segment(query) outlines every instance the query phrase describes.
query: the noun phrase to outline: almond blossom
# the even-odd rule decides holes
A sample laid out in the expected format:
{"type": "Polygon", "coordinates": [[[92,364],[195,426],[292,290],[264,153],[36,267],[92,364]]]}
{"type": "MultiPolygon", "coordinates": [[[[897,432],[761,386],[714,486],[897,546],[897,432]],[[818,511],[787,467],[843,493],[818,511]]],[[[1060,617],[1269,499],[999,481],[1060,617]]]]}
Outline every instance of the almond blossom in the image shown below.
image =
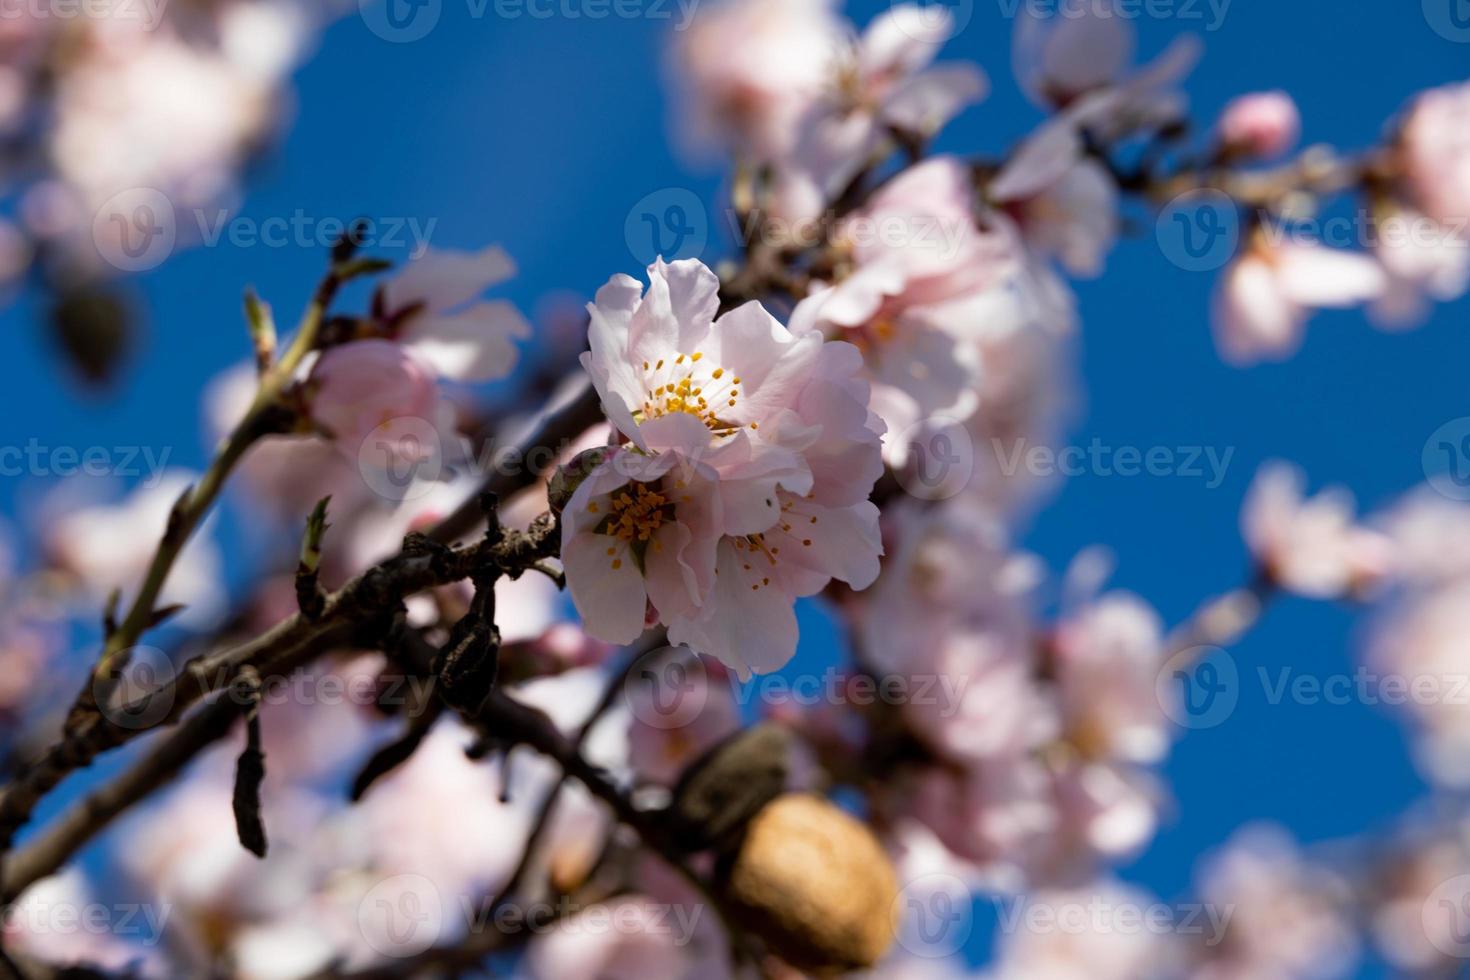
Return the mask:
{"type": "Polygon", "coordinates": [[[1218,285],[1214,302],[1213,321],[1217,345],[1223,358],[1240,366],[1263,360],[1282,360],[1292,355],[1301,345],[1305,324],[1315,309],[1352,307],[1379,298],[1387,284],[1382,267],[1365,254],[1291,242],[1271,243],[1265,233],[1257,233],[1242,255],[1226,268],[1218,285]]]}
{"type": "Polygon", "coordinates": [[[1442,223],[1454,234],[1463,238],[1470,219],[1470,110],[1470,82],[1430,90],[1418,96],[1411,106],[1399,134],[1397,149],[1410,201],[1427,216],[1442,223]]]}
{"type": "Polygon", "coordinates": [[[1327,867],[1311,864],[1284,831],[1271,825],[1251,825],[1240,831],[1203,866],[1197,890],[1202,900],[1215,908],[1232,910],[1222,941],[1201,951],[1200,961],[1190,974],[1191,980],[1245,980],[1269,976],[1283,980],[1323,980],[1350,975],[1359,949],[1348,906],[1347,884],[1327,867]]]}
{"type": "Polygon", "coordinates": [[[965,63],[930,65],[953,30],[953,16],[946,8],[908,4],[891,7],[870,24],[856,44],[835,54],[823,94],[798,122],[801,135],[789,157],[779,162],[776,212],[793,221],[814,218],[862,168],[870,164],[876,151],[894,132],[908,139],[925,139],[939,130],[965,107],[979,101],[986,92],[987,81],[978,67],[965,63]]]}
{"type": "Polygon", "coordinates": [[[1377,325],[1388,328],[1415,326],[1423,322],[1430,310],[1430,301],[1446,302],[1461,298],[1470,287],[1470,241],[1418,212],[1401,210],[1377,221],[1374,255],[1382,266],[1385,276],[1384,290],[1370,308],[1370,316],[1377,325]]]}
{"type": "Polygon", "coordinates": [[[831,69],[843,37],[842,23],[831,0],[728,0],[703,9],[680,37],[674,60],[680,73],[688,123],[696,141],[714,144],[733,137],[734,148],[742,155],[763,163],[786,157],[794,148],[800,134],[798,123],[828,84],[831,69]]]}
{"type": "Polygon", "coordinates": [[[1099,162],[1080,155],[1071,140],[1057,137],[1063,130],[1044,126],[1014,154],[986,191],[991,200],[1004,207],[1016,219],[1028,243],[1041,254],[1055,256],[1066,270],[1077,276],[1094,277],[1102,272],[1103,263],[1118,234],[1118,192],[1115,179],[1099,162]]]}
{"type": "Polygon", "coordinates": [[[1046,126],[1054,140],[1070,147],[1075,156],[1082,155],[1084,131],[1110,142],[1163,126],[1182,117],[1187,100],[1174,86],[1192,70],[1201,53],[1197,37],[1181,35],[1153,61],[1134,70],[1133,61],[1137,40],[1131,20],[1106,1],[1066,0],[1047,17],[1037,5],[1023,4],[1012,41],[1015,71],[1024,91],[1039,105],[1060,111],[1046,126]]]}
{"type": "Polygon", "coordinates": [[[582,357],[612,424],[630,444],[614,452],[581,483],[563,514],[563,556],[571,592],[590,632],[610,642],[630,642],[643,630],[645,604],[670,628],[670,639],[718,657],[742,675],[774,669],[789,658],[797,645],[793,599],[819,591],[834,576],[862,589],[877,575],[877,510],[865,499],[881,471],[878,422],[870,418],[856,350],[811,332],[789,332],[754,301],[716,319],[718,280],[700,262],[688,260],[650,266],[648,294],[629,276],[614,277],[591,304],[590,351],[582,357]]]}
{"type": "MultiPolygon", "coordinates": [[[[975,199],[967,167],[955,158],[937,157],[905,171],[876,193],[866,207],[837,226],[836,240],[851,258],[851,270],[828,289],[816,291],[792,313],[793,330],[821,329],[851,341],[862,351],[873,386],[874,409],[897,436],[924,420],[940,416],[964,420],[978,407],[982,365],[976,340],[988,325],[978,305],[986,303],[986,291],[1002,284],[1015,268],[1016,239],[1006,222],[982,229],[974,219],[975,199]]],[[[900,462],[909,451],[906,439],[890,439],[884,448],[891,461],[900,462]]]]}
{"type": "Polygon", "coordinates": [[[1309,499],[1305,497],[1305,475],[1292,465],[1276,462],[1262,466],[1242,506],[1241,523],[1244,537],[1256,562],[1271,582],[1291,592],[1314,598],[1338,598],[1371,588],[1389,571],[1391,552],[1387,538],[1354,523],[1352,496],[1340,488],[1328,489],[1309,499]]]}
{"type": "Polygon", "coordinates": [[[422,463],[435,449],[423,439],[438,411],[440,393],[430,368],[406,348],[389,340],[367,339],[329,348],[315,363],[307,382],[313,421],[351,458],[363,452],[388,466],[393,460],[422,463]]]}
{"type": "Polygon", "coordinates": [[[1133,925],[1155,902],[1151,896],[1116,882],[1105,880],[1069,890],[1045,890],[1020,898],[1001,911],[1003,923],[1009,923],[996,956],[996,967],[986,975],[994,980],[1154,980],[1169,976],[1173,958],[1169,938],[1148,927],[1139,928],[1133,925]]]}
{"type": "Polygon", "coordinates": [[[383,282],[382,303],[398,342],[435,370],[441,378],[466,382],[484,382],[504,377],[512,371],[518,358],[514,341],[531,336],[531,326],[510,301],[478,299],[485,291],[515,275],[515,264],[499,245],[476,252],[431,249],[408,263],[401,272],[383,282]]]}

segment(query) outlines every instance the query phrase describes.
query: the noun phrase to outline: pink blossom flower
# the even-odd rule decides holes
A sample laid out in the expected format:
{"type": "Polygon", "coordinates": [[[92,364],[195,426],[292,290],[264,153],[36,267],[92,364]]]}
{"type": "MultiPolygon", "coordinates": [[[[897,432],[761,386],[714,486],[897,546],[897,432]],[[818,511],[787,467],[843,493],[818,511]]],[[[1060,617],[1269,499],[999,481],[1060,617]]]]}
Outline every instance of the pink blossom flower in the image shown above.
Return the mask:
{"type": "Polygon", "coordinates": [[[1426,910],[1438,907],[1429,903],[1441,900],[1435,893],[1447,880],[1470,871],[1470,857],[1453,821],[1444,826],[1434,822],[1426,827],[1412,827],[1404,840],[1393,842],[1393,869],[1373,896],[1369,926],[1375,946],[1390,964],[1411,976],[1432,976],[1437,968],[1442,969],[1448,958],[1445,951],[1455,950],[1461,942],[1453,915],[1426,915],[1426,910]]]}
{"type": "Polygon", "coordinates": [[[1094,277],[1102,273],[1103,263],[1117,236],[1118,189],[1115,180],[1099,162],[1077,155],[1068,141],[1055,138],[1060,129],[1044,127],[1014,155],[988,188],[991,200],[1008,207],[1029,244],[1044,255],[1054,255],[1066,270],[1077,276],[1094,277]],[[1061,159],[1047,159],[1048,154],[1057,154],[1061,159]]]}
{"type": "Polygon", "coordinates": [[[1157,613],[1139,598],[1125,593],[1111,593],[1096,599],[1058,625],[1053,642],[1053,664],[1066,739],[1089,757],[1146,764],[1160,762],[1169,750],[1169,729],[1157,699],[1156,680],[1163,663],[1163,625],[1157,613]]]}
{"type": "MultiPolygon", "coordinates": [[[[169,975],[155,945],[162,943],[166,918],[156,908],[146,907],[130,929],[135,941],[123,937],[124,929],[96,928],[96,920],[82,918],[103,907],[92,884],[81,870],[74,865],[36,882],[10,903],[3,923],[3,937],[8,950],[17,951],[58,967],[82,965],[95,970],[115,971],[146,978],[169,975]]],[[[116,921],[104,924],[115,927],[121,924],[116,921]]]]}
{"type": "Polygon", "coordinates": [[[696,143],[732,144],[737,151],[760,162],[770,162],[790,154],[800,134],[799,121],[825,88],[843,37],[843,24],[834,12],[832,0],[729,0],[701,11],[681,35],[675,54],[686,104],[687,127],[696,143]]]}
{"type": "MultiPolygon", "coordinates": [[[[907,170],[875,194],[867,206],[837,227],[837,238],[852,256],[852,271],[827,290],[817,290],[792,313],[793,331],[833,330],[860,347],[874,388],[874,408],[894,435],[939,416],[964,420],[978,407],[981,366],[977,340],[987,326],[981,308],[988,302],[986,290],[1000,286],[1016,267],[1017,241],[1007,222],[982,231],[974,219],[974,195],[967,167],[954,158],[937,157],[907,170]]],[[[885,447],[892,462],[905,458],[909,442],[894,439],[885,447]]]]}
{"type": "Polygon", "coordinates": [[[778,172],[777,198],[789,203],[777,211],[789,219],[813,218],[873,157],[892,129],[917,139],[933,135],[965,107],[982,99],[988,83],[979,68],[967,63],[931,64],[953,31],[953,17],[946,8],[905,4],[889,8],[869,25],[853,49],[836,54],[824,93],[798,123],[802,135],[778,172]],[[793,201],[805,203],[791,208],[793,201]]]}
{"type": "Polygon", "coordinates": [[[1414,756],[1419,769],[1437,784],[1458,787],[1470,786],[1470,765],[1466,762],[1470,743],[1470,706],[1460,694],[1470,656],[1470,578],[1461,578],[1429,588],[1413,588],[1373,616],[1364,657],[1369,669],[1404,686],[1413,695],[1402,700],[1414,731],[1414,756]]]}
{"type": "Polygon", "coordinates": [[[1385,291],[1370,308],[1370,316],[1380,327],[1395,328],[1418,325],[1428,316],[1430,301],[1448,302],[1460,298],[1470,286],[1470,241],[1421,214],[1402,211],[1376,222],[1378,237],[1374,252],[1386,275],[1385,291]]]}
{"type": "Polygon", "coordinates": [[[997,950],[995,968],[989,975],[998,980],[1146,980],[1170,975],[1170,939],[1149,928],[1135,928],[1123,923],[1135,921],[1156,904],[1151,896],[1112,881],[1101,880],[1073,889],[1045,890],[1020,898],[1001,911],[1002,923],[1009,921],[997,950]]]}
{"type": "MultiPolygon", "coordinates": [[[[89,605],[102,604],[115,587],[122,590],[123,602],[141,583],[166,528],[169,514],[182,494],[197,481],[195,475],[180,471],[166,471],[138,488],[122,503],[69,507],[61,492],[49,502],[60,512],[47,522],[44,546],[51,563],[72,577],[89,605]]],[[[174,562],[159,600],[159,607],[180,603],[186,607],[174,621],[196,628],[208,626],[224,611],[223,558],[206,525],[192,538],[174,562]]]]}
{"type": "Polygon", "coordinates": [[[700,667],[689,672],[690,683],[674,691],[675,702],[667,701],[668,691],[650,684],[641,684],[631,689],[629,745],[631,765],[640,778],[665,786],[673,786],[687,766],[741,727],[739,711],[727,674],[721,670],[700,667]]]}
{"type": "Polygon", "coordinates": [[[642,631],[645,603],[670,627],[670,639],[718,657],[742,674],[773,669],[788,660],[797,642],[793,599],[821,590],[833,576],[863,588],[877,575],[877,510],[865,499],[881,470],[877,424],[869,416],[857,352],[844,343],[825,343],[817,332],[792,333],[752,302],[715,320],[718,282],[697,260],[651,266],[647,296],[635,280],[618,276],[600,291],[591,310],[591,351],[582,358],[613,424],[632,444],[612,455],[580,485],[563,515],[563,554],[572,595],[591,633],[610,642],[630,642],[642,631]]]}
{"type": "Polygon", "coordinates": [[[430,369],[407,349],[391,341],[367,339],[330,348],[317,360],[308,379],[312,418],[334,439],[340,449],[351,457],[381,449],[385,463],[398,460],[420,463],[434,449],[422,440],[426,425],[431,427],[438,411],[439,392],[430,369]],[[370,438],[374,441],[371,449],[363,449],[370,438]]]}
{"type": "Polygon", "coordinates": [[[1014,68],[1024,90],[1039,105],[1064,109],[1058,120],[1080,151],[1080,131],[1086,128],[1109,140],[1143,128],[1152,128],[1181,117],[1186,100],[1174,87],[1197,63],[1201,47],[1196,37],[1183,34],[1152,62],[1131,72],[1137,40],[1131,20],[1107,4],[1076,0],[1068,0],[1048,18],[1034,5],[1025,5],[1016,23],[1013,45],[1014,68]]]}
{"type": "Polygon", "coordinates": [[[441,377],[465,382],[483,382],[507,376],[516,365],[517,351],[513,341],[531,336],[531,326],[508,300],[477,300],[485,290],[512,277],[516,266],[500,246],[491,246],[478,253],[443,250],[428,250],[383,284],[383,299],[387,314],[397,320],[397,339],[441,377]]]}
{"type": "Polygon", "coordinates": [[[1375,585],[1389,570],[1391,550],[1386,537],[1355,524],[1352,496],[1340,488],[1327,489],[1309,500],[1305,496],[1305,474],[1288,463],[1270,463],[1261,468],[1242,506],[1241,529],[1255,561],[1272,582],[1292,592],[1314,598],[1337,598],[1375,585]]]}
{"type": "Polygon", "coordinates": [[[1401,164],[1412,203],[1427,216],[1446,225],[1455,234],[1463,237],[1470,218],[1470,82],[1428,90],[1415,99],[1402,126],[1399,138],[1401,164]]]}
{"type": "Polygon", "coordinates": [[[1295,103],[1286,92],[1270,91],[1239,96],[1227,104],[1217,125],[1221,143],[1229,150],[1255,157],[1268,158],[1282,155],[1294,147],[1300,132],[1300,115],[1295,103]]]}
{"type": "Polygon", "coordinates": [[[953,505],[935,509],[899,508],[891,517],[890,537],[895,548],[881,578],[859,611],[864,666],[881,676],[903,679],[911,696],[902,703],[903,717],[916,735],[949,758],[971,763],[1028,752],[1058,736],[1057,714],[1040,687],[1031,653],[1033,640],[1027,603],[1037,575],[1033,561],[1010,554],[998,525],[975,509],[953,505]]]}
{"type": "Polygon", "coordinates": [[[1286,359],[1300,347],[1305,324],[1315,308],[1347,308],[1375,299],[1383,293],[1387,281],[1381,266],[1365,254],[1292,243],[1270,244],[1260,235],[1225,271],[1216,292],[1213,317],[1217,346],[1225,360],[1241,365],[1267,359],[1286,359]]]}
{"type": "Polygon", "coordinates": [[[1232,910],[1222,941],[1198,951],[1199,962],[1190,975],[1192,980],[1254,980],[1263,976],[1288,980],[1323,980],[1350,975],[1359,947],[1348,909],[1346,883],[1326,868],[1309,863],[1283,829],[1258,824],[1241,831],[1219,852],[1205,863],[1199,877],[1198,890],[1201,900],[1216,908],[1232,910]]]}
{"type": "Polygon", "coordinates": [[[527,971],[532,980],[610,980],[614,978],[657,977],[672,980],[716,979],[732,975],[718,937],[698,930],[707,908],[701,900],[669,904],[641,894],[626,894],[579,912],[593,920],[581,923],[577,916],[554,925],[532,943],[527,952],[527,971]]]}

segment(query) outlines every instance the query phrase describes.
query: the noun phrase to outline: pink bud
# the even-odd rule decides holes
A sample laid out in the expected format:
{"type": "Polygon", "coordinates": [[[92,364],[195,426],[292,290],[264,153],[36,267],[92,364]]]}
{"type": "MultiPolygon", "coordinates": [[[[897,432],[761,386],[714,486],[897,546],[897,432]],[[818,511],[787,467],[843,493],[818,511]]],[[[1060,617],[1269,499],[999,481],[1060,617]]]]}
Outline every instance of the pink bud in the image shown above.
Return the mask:
{"type": "Polygon", "coordinates": [[[1235,99],[1227,105],[1219,121],[1218,127],[1221,140],[1228,148],[1257,157],[1273,157],[1286,153],[1296,143],[1300,129],[1300,116],[1294,101],[1285,92],[1271,91],[1245,95],[1235,99]]]}

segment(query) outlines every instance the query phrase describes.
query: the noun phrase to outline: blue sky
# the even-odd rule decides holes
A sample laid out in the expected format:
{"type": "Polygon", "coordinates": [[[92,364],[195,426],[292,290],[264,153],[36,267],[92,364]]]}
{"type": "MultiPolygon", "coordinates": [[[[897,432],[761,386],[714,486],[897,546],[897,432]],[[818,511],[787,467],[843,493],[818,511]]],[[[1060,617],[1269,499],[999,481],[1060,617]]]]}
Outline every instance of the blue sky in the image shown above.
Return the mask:
{"type": "MultiPolygon", "coordinates": [[[[433,225],[433,244],[466,247],[501,241],[522,266],[507,293],[529,311],[552,290],[589,294],[612,273],[639,270],[623,233],[632,206],[648,193],[678,187],[715,202],[723,179],[718,167],[691,167],[670,143],[662,41],[680,15],[676,3],[642,5],[669,17],[589,18],[477,15],[467,0],[443,0],[439,23],[422,41],[390,44],[353,15],[329,28],[318,53],[298,74],[295,116],[281,145],[253,174],[239,217],[329,219],[361,214],[433,225]]],[[[1085,397],[1071,442],[1232,451],[1221,485],[1184,477],[1079,476],[1068,481],[1026,534],[1024,542],[1058,569],[1087,544],[1105,544],[1118,555],[1116,584],[1138,591],[1175,623],[1207,596],[1238,584],[1247,563],[1237,530],[1238,503],[1259,462],[1281,456],[1303,463],[1315,483],[1344,482],[1371,508],[1423,480],[1421,449],[1439,425],[1470,413],[1464,374],[1470,351],[1466,302],[1444,307],[1416,333],[1385,335],[1352,313],[1319,316],[1300,355],[1285,364],[1241,370],[1222,365],[1209,338],[1206,314],[1213,274],[1185,272],[1165,260],[1149,224],[1114,252],[1104,279],[1078,285],[1085,397]]],[[[1185,891],[1194,859],[1249,819],[1277,819],[1311,842],[1378,826],[1423,792],[1394,719],[1371,706],[1269,704],[1257,667],[1325,675],[1350,670],[1351,613],[1335,607],[1287,601],[1234,651],[1244,679],[1241,704],[1225,725],[1184,738],[1166,769],[1178,803],[1156,844],[1126,875],[1167,896],[1185,891]]],[[[110,398],[81,397],[59,369],[27,296],[1,314],[0,356],[10,369],[9,411],[0,416],[0,445],[141,445],[170,449],[171,462],[198,467],[205,458],[198,399],[206,380],[247,353],[238,297],[249,282],[283,313],[301,308],[321,265],[314,250],[224,244],[187,251],[131,282],[150,313],[143,344],[110,398]]],[[[1364,147],[1413,91],[1470,76],[1470,46],[1437,34],[1419,2],[1233,0],[1218,23],[1207,2],[1157,4],[1175,16],[1140,20],[1141,52],[1149,56],[1182,29],[1202,34],[1206,57],[1188,84],[1197,118],[1208,122],[1231,95],[1251,89],[1286,88],[1302,106],[1306,140],[1364,147]]],[[[1002,152],[1040,118],[1010,78],[1010,0],[975,0],[969,24],[945,55],[978,61],[992,77],[993,94],[950,127],[942,148],[1002,152]]],[[[20,518],[42,487],[12,480],[0,488],[4,513],[20,518]]],[[[867,1],[849,7],[860,24],[885,5],[867,1]]],[[[722,254],[715,229],[706,259],[722,254]]]]}

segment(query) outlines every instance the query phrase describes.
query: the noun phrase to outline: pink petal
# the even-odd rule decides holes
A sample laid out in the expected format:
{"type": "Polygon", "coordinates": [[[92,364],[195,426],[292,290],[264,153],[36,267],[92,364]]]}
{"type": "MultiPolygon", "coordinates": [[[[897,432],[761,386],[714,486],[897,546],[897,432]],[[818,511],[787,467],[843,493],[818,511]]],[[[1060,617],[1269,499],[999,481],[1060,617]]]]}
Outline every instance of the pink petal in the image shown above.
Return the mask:
{"type": "Polygon", "coordinates": [[[513,370],[518,356],[514,340],[528,338],[532,332],[530,325],[513,304],[502,299],[475,304],[457,313],[413,317],[400,339],[411,350],[432,367],[441,377],[471,383],[489,381],[506,376],[513,370]]]}
{"type": "Polygon", "coordinates": [[[384,284],[385,297],[389,311],[397,311],[418,303],[424,303],[430,311],[446,311],[474,299],[491,286],[503,281],[515,274],[515,263],[500,246],[491,246],[479,252],[451,250],[430,250],[411,262],[397,275],[384,284]]]}

